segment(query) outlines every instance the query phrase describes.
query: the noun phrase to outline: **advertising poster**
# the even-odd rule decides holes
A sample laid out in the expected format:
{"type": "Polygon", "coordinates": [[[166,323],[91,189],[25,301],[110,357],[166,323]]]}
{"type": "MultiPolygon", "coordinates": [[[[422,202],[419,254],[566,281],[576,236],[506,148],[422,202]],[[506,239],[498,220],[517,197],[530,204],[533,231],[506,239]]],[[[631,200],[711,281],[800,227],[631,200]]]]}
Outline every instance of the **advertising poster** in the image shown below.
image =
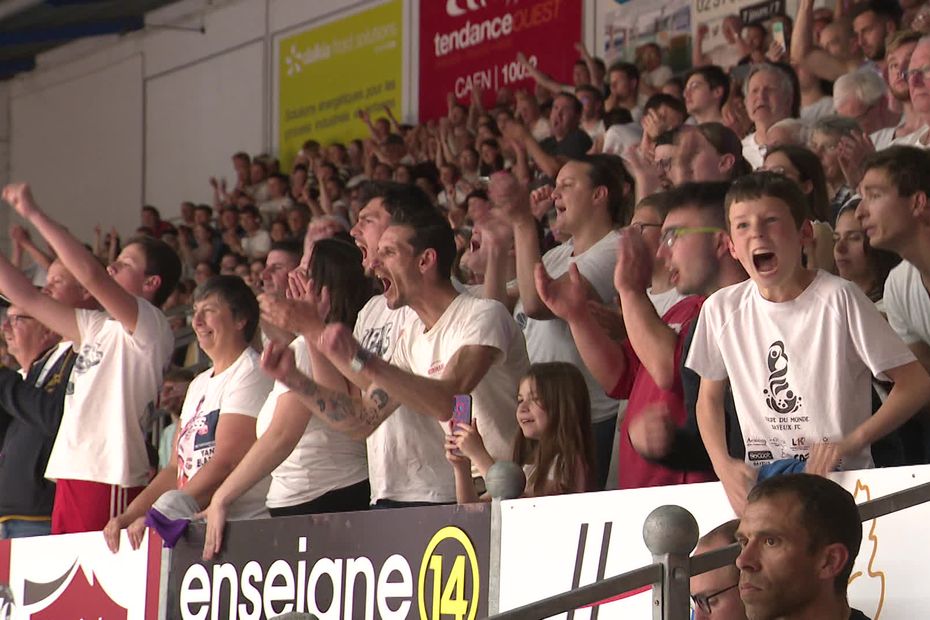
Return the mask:
{"type": "Polygon", "coordinates": [[[278,108],[277,113],[278,149],[285,170],[306,140],[313,139],[323,144],[368,136],[368,130],[356,114],[359,109],[381,110],[387,105],[399,117],[402,101],[402,0],[392,0],[381,5],[280,39],[277,43],[278,108]]]}
{"type": "Polygon", "coordinates": [[[119,553],[112,554],[99,531],[90,533],[15,539],[0,542],[0,620],[65,620],[92,619],[115,620],[145,620],[159,617],[159,587],[161,575],[162,540],[147,534],[138,550],[132,550],[124,531],[119,553]]]}
{"type": "Polygon", "coordinates": [[[563,83],[571,83],[572,68],[579,55],[574,46],[582,39],[582,1],[576,0],[420,0],[420,36],[419,115],[422,122],[447,114],[447,94],[453,93],[457,100],[467,104],[474,87],[481,90],[485,107],[493,105],[496,90],[503,88],[533,90],[535,83],[521,64],[516,61],[518,52],[524,53],[530,62],[546,74],[563,83]]]}
{"type": "Polygon", "coordinates": [[[398,509],[271,519],[228,524],[224,552],[210,564],[201,561],[205,525],[194,525],[173,550],[168,586],[168,619],[187,620],[213,618],[256,620],[292,612],[313,614],[321,620],[338,620],[349,618],[395,620],[405,619],[442,620],[450,618],[469,620],[487,617],[488,570],[490,535],[490,505],[481,505],[398,509]]]}
{"type": "Polygon", "coordinates": [[[702,0],[670,0],[663,2],[652,2],[648,0],[596,0],[596,54],[603,58],[608,66],[618,61],[635,62],[637,48],[647,43],[656,43],[666,51],[662,63],[669,65],[676,72],[687,69],[691,63],[692,4],[702,0]]]}

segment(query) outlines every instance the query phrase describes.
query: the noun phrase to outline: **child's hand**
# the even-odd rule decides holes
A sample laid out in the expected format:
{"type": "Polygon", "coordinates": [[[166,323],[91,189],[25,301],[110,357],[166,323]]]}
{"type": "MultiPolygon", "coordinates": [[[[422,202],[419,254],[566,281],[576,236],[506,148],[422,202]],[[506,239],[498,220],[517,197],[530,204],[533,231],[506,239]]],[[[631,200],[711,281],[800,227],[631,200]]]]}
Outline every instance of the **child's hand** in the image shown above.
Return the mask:
{"type": "Polygon", "coordinates": [[[851,452],[847,444],[842,441],[838,443],[817,443],[811,449],[804,469],[805,473],[826,477],[831,472],[836,471],[841,462],[843,457],[851,452]]]}
{"type": "Polygon", "coordinates": [[[718,471],[715,466],[715,471],[723,486],[734,512],[738,517],[742,517],[746,504],[746,499],[750,490],[756,484],[758,472],[752,467],[739,459],[728,458],[718,471]]]}
{"type": "Polygon", "coordinates": [[[487,456],[488,454],[480,434],[477,428],[477,421],[475,420],[473,425],[462,423],[455,423],[452,434],[451,439],[457,449],[466,457],[470,460],[477,460],[487,456]]]}
{"type": "Polygon", "coordinates": [[[461,467],[464,469],[470,469],[471,465],[471,461],[460,453],[459,449],[456,443],[456,438],[448,434],[445,439],[445,455],[448,461],[456,468],[461,467]]]}

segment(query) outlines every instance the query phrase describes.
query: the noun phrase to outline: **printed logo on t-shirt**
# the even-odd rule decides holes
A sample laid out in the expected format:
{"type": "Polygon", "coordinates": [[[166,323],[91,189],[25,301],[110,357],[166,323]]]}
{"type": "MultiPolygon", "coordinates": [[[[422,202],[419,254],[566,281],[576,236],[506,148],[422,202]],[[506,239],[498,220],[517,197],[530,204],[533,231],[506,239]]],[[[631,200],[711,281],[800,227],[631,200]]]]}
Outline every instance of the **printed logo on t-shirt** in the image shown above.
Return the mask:
{"type": "Polygon", "coordinates": [[[527,315],[523,312],[518,312],[515,316],[515,320],[519,326],[521,331],[525,331],[528,324],[528,319],[527,315]]]}
{"type": "Polygon", "coordinates": [[[428,376],[432,377],[436,375],[441,375],[444,370],[445,366],[445,362],[441,360],[434,360],[430,366],[427,372],[428,376]]]}
{"type": "MultiPolygon", "coordinates": [[[[89,343],[82,346],[80,353],[76,359],[73,368],[72,376],[83,374],[93,367],[100,364],[103,356],[103,349],[94,343],[89,343]]],[[[66,395],[73,395],[74,391],[74,381],[70,377],[66,387],[66,395]]]]}
{"type": "Polygon", "coordinates": [[[75,373],[81,374],[100,363],[103,356],[103,349],[94,343],[90,343],[83,346],[79,355],[76,360],[73,368],[75,373]]]}
{"type": "Polygon", "coordinates": [[[789,360],[783,341],[776,341],[769,346],[767,357],[767,365],[769,372],[768,381],[768,387],[763,390],[766,404],[773,412],[783,415],[793,413],[800,408],[802,399],[790,388],[787,378],[789,360]]]}
{"type": "Polygon", "coordinates": [[[360,345],[367,351],[384,359],[392,343],[390,337],[393,326],[393,321],[389,321],[382,326],[370,328],[365,331],[360,340],[360,345]]]}
{"type": "Polygon", "coordinates": [[[178,442],[178,471],[179,487],[183,488],[184,484],[200,470],[212,457],[215,451],[216,437],[216,430],[220,414],[220,409],[213,410],[208,413],[201,415],[199,409],[192,420],[182,428],[178,442]]]}

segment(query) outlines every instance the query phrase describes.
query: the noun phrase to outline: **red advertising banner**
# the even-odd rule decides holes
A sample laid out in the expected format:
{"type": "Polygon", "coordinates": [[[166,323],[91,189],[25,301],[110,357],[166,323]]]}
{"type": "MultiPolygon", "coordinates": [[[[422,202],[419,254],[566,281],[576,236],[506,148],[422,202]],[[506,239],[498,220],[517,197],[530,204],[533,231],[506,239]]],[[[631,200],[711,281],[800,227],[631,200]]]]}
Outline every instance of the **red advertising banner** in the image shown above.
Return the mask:
{"type": "Polygon", "coordinates": [[[420,0],[420,59],[419,114],[421,122],[446,114],[447,93],[453,93],[457,100],[464,102],[470,98],[473,86],[484,92],[483,105],[493,105],[495,91],[501,88],[533,90],[535,84],[515,57],[522,51],[536,67],[559,81],[570,83],[573,63],[579,58],[574,46],[582,37],[582,0],[420,0]]]}

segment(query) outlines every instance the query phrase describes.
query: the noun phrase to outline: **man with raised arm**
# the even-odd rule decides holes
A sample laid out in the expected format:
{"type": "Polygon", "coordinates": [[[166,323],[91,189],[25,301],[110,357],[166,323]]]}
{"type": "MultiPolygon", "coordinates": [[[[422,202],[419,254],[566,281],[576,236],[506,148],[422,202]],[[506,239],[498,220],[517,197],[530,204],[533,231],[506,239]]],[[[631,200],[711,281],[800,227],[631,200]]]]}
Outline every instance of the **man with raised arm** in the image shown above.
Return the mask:
{"type": "MultiPolygon", "coordinates": [[[[7,319],[0,327],[12,353],[23,369],[18,372],[9,368],[0,369],[0,427],[4,428],[0,451],[3,457],[0,461],[0,538],[9,538],[50,534],[55,487],[44,475],[49,456],[61,422],[68,379],[77,356],[70,342],[61,342],[59,336],[18,308],[12,305],[7,314],[7,319]]],[[[96,302],[63,266],[58,259],[49,266],[44,293],[54,300],[73,307],[96,308],[96,302]]]]}
{"type": "Polygon", "coordinates": [[[55,501],[52,516],[52,534],[100,530],[138,494],[148,481],[150,470],[144,438],[143,419],[158,391],[164,369],[172,352],[174,339],[166,318],[158,308],[173,290],[180,275],[180,260],[166,243],[145,237],[130,241],[113,264],[104,269],[92,254],[61,225],[53,220],[38,207],[27,184],[18,183],[5,186],[2,197],[42,235],[64,265],[100,304],[104,311],[76,309],[53,300],[35,289],[5,258],[0,258],[0,288],[17,306],[72,343],[79,354],[69,381],[62,420],[45,475],[57,481],[55,501]]]}
{"type": "Polygon", "coordinates": [[[699,314],[704,297],[725,286],[739,282],[746,277],[738,263],[730,256],[723,204],[728,183],[688,183],[668,193],[669,212],[661,223],[662,239],[657,256],[667,263],[672,283],[684,297],[665,312],[658,312],[647,292],[653,261],[641,231],[635,224],[623,230],[618,241],[614,282],[619,298],[628,339],[623,343],[612,341],[589,312],[577,269],[572,268],[567,282],[553,282],[541,265],[535,270],[539,295],[550,310],[566,322],[585,366],[610,396],[630,400],[621,424],[618,479],[620,489],[707,481],[714,479],[709,460],[698,437],[693,416],[687,409],[682,362],[690,344],[690,331],[699,314]]]}
{"type": "Polygon", "coordinates": [[[814,0],[800,0],[795,25],[790,42],[790,60],[793,65],[799,65],[822,80],[833,81],[845,73],[856,70],[863,62],[862,51],[858,44],[855,32],[847,20],[839,20],[828,25],[822,30],[816,42],[814,36],[814,0]]]}
{"type": "MultiPolygon", "coordinates": [[[[349,396],[330,389],[319,378],[309,379],[295,368],[293,354],[276,342],[266,347],[262,367],[292,390],[308,409],[332,427],[353,436],[368,438],[369,475],[373,506],[393,507],[452,502],[456,499],[452,471],[444,461],[442,424],[451,418],[454,394],[473,394],[473,416],[494,459],[509,458],[516,427],[514,386],[528,367],[524,341],[515,322],[501,303],[457,293],[450,280],[451,261],[455,251],[452,230],[419,190],[401,189],[390,183],[387,191],[367,203],[352,234],[364,254],[366,266],[383,282],[384,294],[373,298],[360,313],[354,334],[344,326],[315,324],[304,314],[299,331],[346,377],[363,390],[361,396],[349,396]]],[[[262,307],[289,304],[265,299],[262,307]]]]}
{"type": "MultiPolygon", "coordinates": [[[[590,396],[597,465],[596,486],[602,489],[606,482],[615,433],[618,402],[608,397],[582,362],[568,327],[546,304],[537,293],[534,278],[534,268],[542,262],[550,275],[561,282],[568,282],[570,265],[576,266],[587,295],[591,300],[612,305],[615,297],[611,281],[615,263],[616,223],[624,218],[627,201],[621,162],[614,155],[594,155],[565,163],[558,172],[554,189],[549,187],[541,188],[534,193],[535,203],[550,201],[556,210],[556,226],[562,234],[571,236],[570,240],[544,253],[540,249],[536,221],[532,211],[530,194],[515,178],[503,172],[492,176],[489,192],[496,209],[510,222],[514,234],[517,286],[508,287],[507,291],[514,304],[517,321],[522,327],[530,360],[534,363],[558,361],[574,364],[583,373],[590,396]]],[[[495,275],[500,281],[504,276],[499,272],[495,275]]]]}

